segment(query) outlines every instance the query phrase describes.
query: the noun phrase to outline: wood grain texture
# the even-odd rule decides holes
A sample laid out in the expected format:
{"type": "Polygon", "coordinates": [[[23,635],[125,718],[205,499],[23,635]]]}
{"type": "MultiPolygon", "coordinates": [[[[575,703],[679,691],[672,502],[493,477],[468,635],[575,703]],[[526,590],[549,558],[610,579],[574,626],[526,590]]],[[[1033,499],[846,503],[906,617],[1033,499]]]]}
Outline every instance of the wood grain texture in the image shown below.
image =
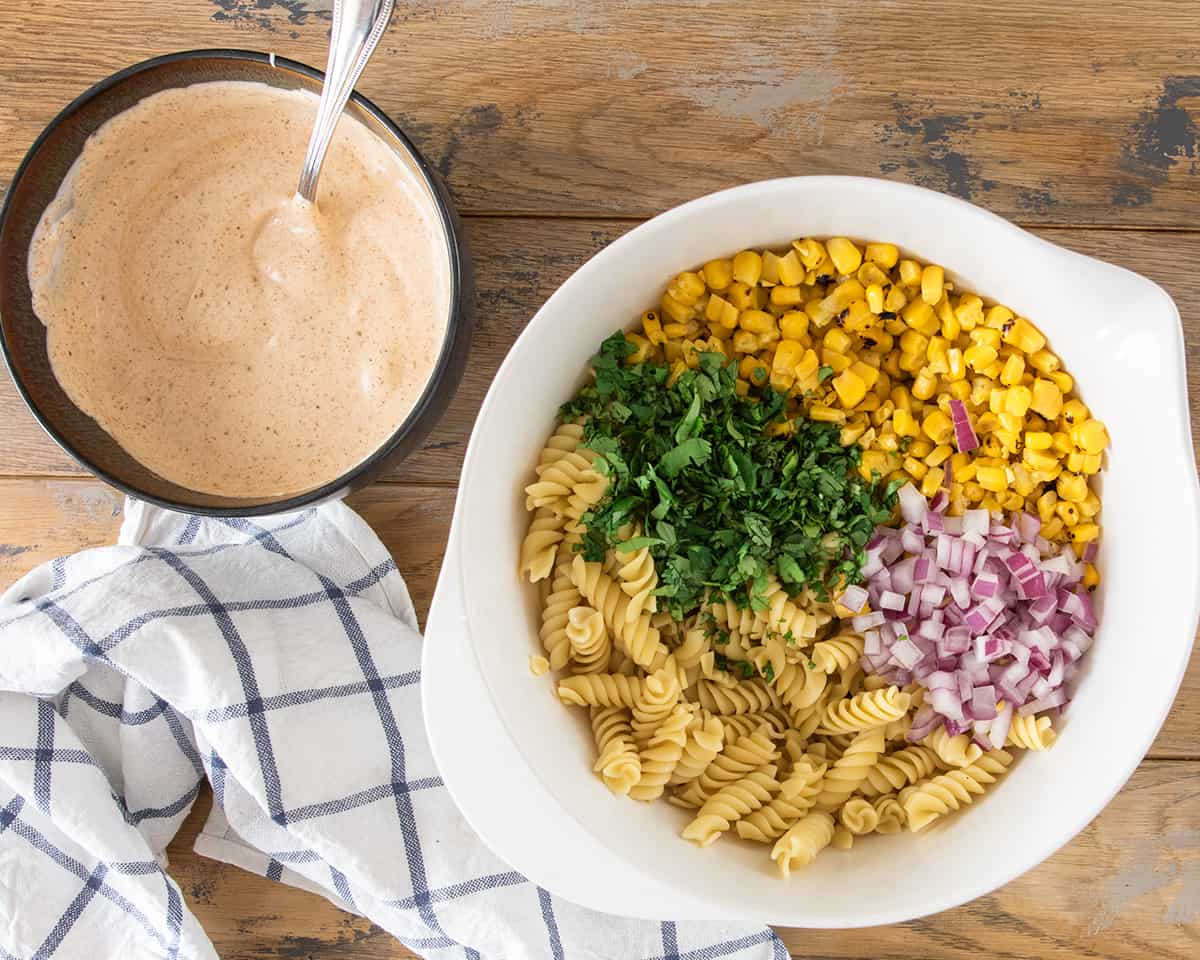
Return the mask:
{"type": "MultiPolygon", "coordinates": [[[[588,258],[634,225],[630,222],[606,220],[487,218],[468,219],[466,229],[476,263],[478,325],[465,377],[445,417],[416,454],[390,472],[389,480],[455,485],[477,410],[501,361],[529,319],[561,283],[588,258]]],[[[1162,284],[1175,299],[1183,317],[1194,433],[1200,437],[1200,273],[1179,266],[1200,261],[1200,234],[1165,234],[1161,232],[1040,228],[1034,232],[1058,244],[1125,266],[1162,284]]],[[[83,475],[83,470],[54,444],[27,412],[9,378],[0,378],[0,418],[5,442],[0,447],[0,475],[83,475]]],[[[613,327],[629,324],[633,318],[613,316],[613,327]]]]}
{"type": "MultiPolygon", "coordinates": [[[[1194,219],[1200,70],[1195,55],[1200,6],[1168,0],[1097,6],[1086,2],[981,4],[935,0],[792,5],[642,0],[416,0],[399,5],[394,24],[359,86],[410,131],[445,176],[465,211],[647,215],[704,192],[755,179],[811,172],[880,175],[944,189],[1026,222],[1190,227],[1194,219]]],[[[268,50],[317,65],[324,64],[328,3],[305,0],[166,0],[138,3],[26,2],[0,38],[0,174],[7,177],[41,126],[70,98],[111,71],[151,55],[194,47],[239,46],[268,50]]]]}

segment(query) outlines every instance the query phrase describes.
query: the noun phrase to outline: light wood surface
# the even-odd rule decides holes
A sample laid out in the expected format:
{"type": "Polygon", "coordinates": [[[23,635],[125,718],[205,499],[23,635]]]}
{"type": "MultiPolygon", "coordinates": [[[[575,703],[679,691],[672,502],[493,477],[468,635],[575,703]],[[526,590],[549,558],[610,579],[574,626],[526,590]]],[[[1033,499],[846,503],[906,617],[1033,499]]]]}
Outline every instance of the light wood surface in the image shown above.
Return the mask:
{"type": "MultiPolygon", "coordinates": [[[[978,4],[964,0],[830,4],[549,0],[420,0],[404,4],[360,88],[406,127],[446,177],[464,215],[477,270],[479,329],[466,378],[447,417],[418,454],[352,501],[391,548],[424,616],[444,547],[458,472],[475,411],[503,355],[532,313],[573,269],[643,217],[710,190],[764,177],[801,173],[847,173],[883,176],[948,190],[1031,227],[1053,241],[1146,274],[1169,290],[1184,317],[1194,432],[1200,431],[1200,232],[1193,232],[1200,160],[1200,6],[1164,0],[1108,6],[1081,2],[978,4]]],[[[911,923],[855,932],[780,931],[796,958],[1188,958],[1200,955],[1200,653],[1196,655],[1166,726],[1129,785],[1082,835],[1036,870],[968,906],[911,923]]],[[[151,55],[185,48],[229,46],[261,49],[321,65],[329,0],[146,0],[137,4],[68,0],[30,0],[11,5],[0,41],[0,188],[6,185],[28,144],[63,103],[112,70],[151,55]]],[[[205,794],[170,850],[173,875],[223,958],[405,958],[413,956],[383,932],[315,897],[198,857],[189,848],[211,799],[205,794]]],[[[39,431],[5,378],[0,384],[0,585],[56,555],[112,542],[120,523],[121,497],[86,475],[39,431]]]]}

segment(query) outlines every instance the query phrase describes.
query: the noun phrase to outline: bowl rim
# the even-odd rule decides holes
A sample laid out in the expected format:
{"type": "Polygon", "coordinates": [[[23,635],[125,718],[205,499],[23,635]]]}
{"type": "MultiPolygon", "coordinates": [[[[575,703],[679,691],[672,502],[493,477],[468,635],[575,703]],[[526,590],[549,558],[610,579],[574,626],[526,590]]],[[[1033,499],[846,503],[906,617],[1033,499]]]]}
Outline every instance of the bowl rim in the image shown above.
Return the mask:
{"type": "MultiPolygon", "coordinates": [[[[564,288],[579,286],[618,256],[627,255],[639,239],[652,231],[674,227],[705,206],[751,195],[801,187],[807,190],[835,189],[907,195],[927,208],[953,208],[1027,243],[1037,244],[1059,255],[1091,262],[1143,285],[1162,301],[1164,314],[1174,322],[1166,371],[1177,399],[1177,452],[1187,473],[1180,483],[1189,492],[1179,508],[1193,524],[1200,520],[1200,489],[1192,447],[1183,338],[1177,304],[1158,284],[1128,269],[1066,248],[1033,234],[1001,216],[962,199],[910,184],[862,176],[817,175],[779,178],[744,184],[695,198],[642,222],[587,260],[555,290],[530,321],[501,364],[482,403],[464,460],[450,546],[458,545],[452,560],[460,576],[461,603],[464,629],[476,669],[485,672],[477,651],[478,624],[473,621],[467,570],[470,531],[469,486],[480,481],[483,466],[475,436],[496,396],[497,385],[509,374],[516,354],[539,336],[553,302],[564,288]]],[[[967,884],[951,896],[939,898],[917,915],[884,907],[868,911],[853,924],[837,923],[841,927],[862,927],[911,920],[956,907],[994,891],[1034,868],[1074,839],[1105,808],[1130,779],[1152,745],[1175,702],[1190,661],[1200,610],[1200,564],[1194,544],[1189,555],[1195,585],[1188,624],[1188,639],[1180,644],[1173,672],[1172,694],[1155,712],[1143,743],[1118,765],[1112,789],[1096,793],[1092,803],[1064,818],[1065,824],[1055,840],[1043,844],[1007,869],[967,884]]],[[[513,738],[489,683],[485,684],[498,725],[509,739],[513,738]]],[[[447,751],[456,732],[442,731],[430,737],[436,753],[447,751]]],[[[426,644],[427,663],[436,664],[437,642],[426,644]]],[[[829,926],[828,918],[815,917],[802,926],[829,926]]],[[[531,767],[528,775],[541,780],[541,774],[531,767]]],[[[448,777],[446,785],[459,797],[448,777]]],[[[573,811],[564,810],[565,815],[577,818],[573,811]]]]}
{"type": "MultiPolygon", "coordinates": [[[[416,403],[404,419],[368,458],[363,459],[338,477],[308,491],[256,503],[228,506],[189,504],[150,494],[90,462],[45,416],[18,375],[13,352],[0,324],[0,353],[12,381],[30,413],[49,437],[80,466],[126,495],[177,512],[217,517],[263,516],[295,511],[346,494],[360,477],[371,474],[391,457],[402,440],[431,412],[438,386],[452,370],[456,341],[470,332],[464,312],[468,283],[466,279],[465,235],[435,170],[397,123],[373,102],[354,89],[349,99],[379,123],[411,158],[431,196],[445,238],[450,286],[446,330],[437,361],[416,403]]],[[[302,62],[271,53],[237,48],[199,48],[165,54],[134,63],[100,80],[74,98],[54,116],[29,147],[13,175],[0,210],[0,237],[6,229],[16,188],[31,167],[46,140],[87,103],[134,76],[174,62],[209,59],[259,62],[324,83],[325,72],[302,62]]]]}

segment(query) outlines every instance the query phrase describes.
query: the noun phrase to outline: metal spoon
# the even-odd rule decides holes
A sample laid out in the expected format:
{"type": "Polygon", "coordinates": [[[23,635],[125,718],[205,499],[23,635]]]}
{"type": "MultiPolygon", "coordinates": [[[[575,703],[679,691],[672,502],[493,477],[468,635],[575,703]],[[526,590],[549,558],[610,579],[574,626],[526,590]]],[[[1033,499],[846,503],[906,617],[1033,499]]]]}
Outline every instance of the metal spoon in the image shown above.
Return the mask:
{"type": "Polygon", "coordinates": [[[316,204],[317,185],[326,153],[338,122],[355,85],[388,25],[395,0],[335,0],[328,62],[316,119],[309,143],[298,187],[298,194],[311,203],[316,204]]]}

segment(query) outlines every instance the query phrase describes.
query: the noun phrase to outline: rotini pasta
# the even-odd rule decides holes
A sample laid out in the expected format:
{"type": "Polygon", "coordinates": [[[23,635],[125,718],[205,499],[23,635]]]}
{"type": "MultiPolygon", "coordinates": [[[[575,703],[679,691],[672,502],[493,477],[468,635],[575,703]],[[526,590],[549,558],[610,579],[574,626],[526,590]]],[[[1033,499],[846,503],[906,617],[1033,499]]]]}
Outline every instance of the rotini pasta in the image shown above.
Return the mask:
{"type": "Polygon", "coordinates": [[[909,707],[909,694],[901,693],[895,685],[883,690],[867,691],[848,699],[835,701],[827,707],[817,731],[825,733],[845,733],[880,727],[905,715],[909,707]]]}
{"type": "Polygon", "coordinates": [[[669,785],[676,786],[688,783],[696,779],[724,748],[726,727],[721,719],[704,711],[696,711],[687,729],[687,738],[682,755],[669,780],[669,785]]]}
{"type": "Polygon", "coordinates": [[[852,797],[841,806],[839,814],[840,823],[854,835],[861,836],[875,831],[879,823],[879,813],[868,800],[856,797],[852,797]]]}
{"type": "Polygon", "coordinates": [[[821,781],[827,769],[827,764],[815,757],[807,757],[794,762],[791,775],[781,783],[780,793],[766,805],[738,821],[736,829],[740,837],[747,840],[766,843],[778,838],[811,809],[820,790],[821,781]]]}
{"type": "Polygon", "coordinates": [[[691,712],[684,704],[678,704],[664,721],[654,732],[645,748],[640,752],[641,774],[638,783],[631,788],[629,796],[635,800],[650,801],[661,796],[671,775],[681,758],[687,737],[686,730],[692,716],[691,712]]]}
{"type": "Polygon", "coordinates": [[[906,826],[906,817],[903,806],[899,802],[896,796],[891,794],[886,794],[877,798],[872,802],[879,819],[875,831],[881,834],[894,834],[900,832],[906,826]]]}
{"type": "Polygon", "coordinates": [[[811,658],[818,668],[827,674],[847,670],[856,664],[863,653],[864,643],[862,638],[855,634],[846,633],[814,644],[811,653],[811,658]]]}
{"type": "Polygon", "coordinates": [[[531,582],[536,582],[544,579],[550,575],[554,568],[559,545],[564,537],[564,518],[548,507],[542,507],[536,510],[528,531],[522,545],[519,572],[519,576],[527,576],[531,582]]]}
{"type": "Polygon", "coordinates": [[[642,690],[643,680],[639,677],[628,676],[621,674],[594,674],[567,677],[559,681],[557,694],[562,702],[572,705],[609,707],[620,706],[632,709],[642,690]]]}
{"type": "Polygon", "coordinates": [[[684,786],[676,795],[682,805],[699,807],[713,794],[723,787],[745,776],[758,767],[779,762],[780,754],[770,737],[761,728],[750,734],[740,737],[733,743],[726,746],[702,772],[700,776],[684,786]]]}
{"type": "Polygon", "coordinates": [[[937,754],[930,748],[917,744],[879,758],[879,762],[867,772],[867,776],[858,788],[858,792],[867,797],[873,797],[895,791],[930,776],[937,768],[937,754]]]}
{"type": "Polygon", "coordinates": [[[577,674],[601,673],[607,669],[611,656],[611,646],[602,616],[590,607],[578,606],[568,610],[565,633],[571,648],[571,655],[577,674]]]}
{"type": "Polygon", "coordinates": [[[675,672],[667,668],[647,677],[643,683],[639,692],[635,695],[632,707],[632,730],[636,741],[645,744],[672,711],[680,697],[680,687],[675,672]]]}
{"type": "Polygon", "coordinates": [[[698,684],[698,700],[701,706],[713,713],[722,716],[733,716],[760,712],[774,706],[776,702],[766,684],[761,680],[752,680],[743,682],[731,687],[723,687],[709,680],[700,680],[698,684]]]}
{"type": "Polygon", "coordinates": [[[743,817],[763,807],[780,791],[780,785],[776,778],[777,770],[776,765],[764,765],[741,779],[721,789],[705,802],[695,817],[683,830],[682,836],[702,847],[707,846],[716,841],[722,833],[728,830],[743,817]]]}
{"type": "Polygon", "coordinates": [[[623,592],[630,598],[625,610],[625,619],[627,623],[635,622],[642,614],[655,612],[657,608],[655,598],[651,592],[658,586],[658,577],[648,548],[643,547],[629,554],[617,553],[616,574],[623,592]]]}
{"type": "Polygon", "coordinates": [[[922,740],[922,744],[933,749],[940,761],[948,767],[959,768],[965,767],[977,761],[983,752],[981,747],[974,743],[967,734],[950,735],[943,726],[939,726],[922,740]]]}
{"type": "Polygon", "coordinates": [[[657,654],[666,652],[665,646],[661,643],[659,631],[651,626],[649,614],[643,613],[630,621],[626,617],[630,599],[611,577],[603,573],[600,563],[587,563],[577,554],[571,566],[570,578],[574,586],[587,600],[589,604],[601,612],[616,644],[640,666],[649,666],[657,654]]]}
{"type": "Polygon", "coordinates": [[[563,570],[555,574],[542,611],[542,625],[539,636],[548,657],[551,670],[562,670],[571,658],[571,645],[566,632],[569,611],[580,603],[582,597],[563,570]]]}
{"type": "Polygon", "coordinates": [[[1057,738],[1050,717],[1043,715],[1029,715],[1027,716],[1014,716],[1007,735],[1007,745],[1038,751],[1049,749],[1057,738]]]}
{"type": "Polygon", "coordinates": [[[807,815],[792,826],[778,840],[772,850],[772,858],[777,864],[780,874],[785,878],[789,876],[792,869],[808,866],[823,849],[830,844],[833,839],[835,828],[833,817],[825,812],[815,812],[807,815]]]}
{"type": "Polygon", "coordinates": [[[924,781],[903,791],[900,796],[909,830],[915,832],[923,830],[939,817],[970,803],[1005,772],[1013,759],[1011,754],[1003,750],[993,750],[979,757],[974,763],[924,781]]]}
{"type": "Polygon", "coordinates": [[[884,748],[882,728],[876,728],[858,733],[842,755],[832,765],[824,778],[822,792],[817,796],[815,805],[818,810],[832,811],[845,802],[865,779],[870,770],[876,763],[884,748]]]}
{"type": "Polygon", "coordinates": [[[591,725],[598,752],[598,757],[593,769],[599,774],[607,787],[615,794],[626,795],[639,782],[641,774],[641,759],[633,741],[629,711],[622,707],[593,707],[590,711],[591,725]]]}

